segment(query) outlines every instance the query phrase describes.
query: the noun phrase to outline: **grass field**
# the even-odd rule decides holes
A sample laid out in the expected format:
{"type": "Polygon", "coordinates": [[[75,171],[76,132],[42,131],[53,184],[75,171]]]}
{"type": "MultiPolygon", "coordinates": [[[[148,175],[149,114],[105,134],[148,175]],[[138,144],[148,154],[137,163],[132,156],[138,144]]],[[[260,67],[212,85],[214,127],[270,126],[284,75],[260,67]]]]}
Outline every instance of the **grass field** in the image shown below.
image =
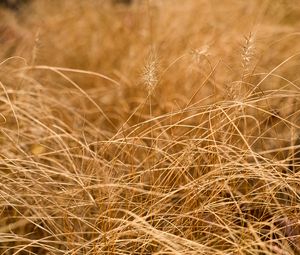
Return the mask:
{"type": "Polygon", "coordinates": [[[210,255],[300,254],[300,154],[300,71],[300,6],[298,0],[136,0],[129,4],[111,0],[89,0],[81,1],[37,0],[26,3],[18,10],[0,9],[0,254],[173,254],[177,255],[196,254],[210,255]]]}

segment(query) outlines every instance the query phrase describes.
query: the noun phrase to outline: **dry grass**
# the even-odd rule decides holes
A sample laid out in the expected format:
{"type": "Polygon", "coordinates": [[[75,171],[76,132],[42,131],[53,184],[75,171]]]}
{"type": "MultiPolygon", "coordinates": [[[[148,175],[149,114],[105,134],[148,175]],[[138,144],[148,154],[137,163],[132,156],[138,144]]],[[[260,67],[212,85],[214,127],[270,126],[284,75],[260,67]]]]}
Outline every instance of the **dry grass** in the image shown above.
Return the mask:
{"type": "Polygon", "coordinates": [[[106,0],[100,1],[93,0],[79,1],[39,0],[27,5],[16,14],[1,9],[0,44],[0,132],[0,254],[231,254],[300,254],[300,177],[297,165],[300,156],[299,127],[299,71],[300,49],[299,39],[300,11],[298,1],[288,0],[218,1],[192,0],[136,1],[128,6],[106,0]]]}

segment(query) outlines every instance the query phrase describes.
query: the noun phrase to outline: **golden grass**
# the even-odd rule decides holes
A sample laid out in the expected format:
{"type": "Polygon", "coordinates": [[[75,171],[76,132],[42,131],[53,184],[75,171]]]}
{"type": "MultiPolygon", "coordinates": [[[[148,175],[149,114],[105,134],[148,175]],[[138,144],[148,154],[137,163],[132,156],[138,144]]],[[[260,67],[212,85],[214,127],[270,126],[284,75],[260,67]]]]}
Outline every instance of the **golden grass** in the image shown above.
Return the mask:
{"type": "Polygon", "coordinates": [[[130,6],[107,0],[100,1],[92,0],[80,1],[38,0],[26,5],[17,14],[1,9],[0,44],[0,132],[1,153],[0,158],[0,254],[231,254],[300,254],[300,209],[298,160],[299,154],[299,73],[300,47],[299,40],[300,8],[297,1],[169,0],[134,1],[130,6]]]}

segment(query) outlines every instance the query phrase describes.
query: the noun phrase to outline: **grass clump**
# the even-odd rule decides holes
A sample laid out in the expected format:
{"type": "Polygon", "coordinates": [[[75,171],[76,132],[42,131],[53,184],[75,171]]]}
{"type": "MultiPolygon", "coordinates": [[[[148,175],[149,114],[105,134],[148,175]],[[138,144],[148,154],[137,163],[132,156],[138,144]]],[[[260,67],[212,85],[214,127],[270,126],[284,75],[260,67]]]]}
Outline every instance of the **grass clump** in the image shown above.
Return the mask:
{"type": "Polygon", "coordinates": [[[196,0],[134,1],[127,5],[119,1],[43,1],[31,1],[16,12],[1,9],[0,96],[0,185],[0,254],[248,254],[300,254],[299,197],[299,74],[298,70],[299,50],[297,29],[300,13],[297,3],[292,1],[235,1],[227,0],[220,2],[196,0]]]}

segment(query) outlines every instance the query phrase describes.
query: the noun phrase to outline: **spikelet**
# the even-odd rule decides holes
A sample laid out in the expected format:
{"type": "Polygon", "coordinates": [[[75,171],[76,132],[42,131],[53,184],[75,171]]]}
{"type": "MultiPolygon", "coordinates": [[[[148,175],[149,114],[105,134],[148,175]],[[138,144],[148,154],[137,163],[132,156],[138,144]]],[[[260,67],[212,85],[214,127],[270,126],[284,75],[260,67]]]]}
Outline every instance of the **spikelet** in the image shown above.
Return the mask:
{"type": "Polygon", "coordinates": [[[249,35],[244,37],[244,42],[241,47],[241,61],[242,69],[241,80],[233,82],[232,82],[228,85],[226,85],[226,89],[228,94],[228,96],[231,100],[240,101],[244,99],[246,94],[246,92],[245,94],[246,88],[244,88],[244,81],[247,76],[251,73],[251,64],[252,64],[255,53],[255,36],[251,33],[249,33],[249,35]]]}
{"type": "Polygon", "coordinates": [[[255,36],[251,33],[249,33],[249,35],[244,37],[244,43],[242,46],[242,51],[241,55],[242,59],[242,67],[244,71],[244,75],[245,75],[249,73],[252,61],[255,54],[255,36]]]}
{"type": "Polygon", "coordinates": [[[36,64],[36,60],[37,58],[38,52],[40,45],[40,31],[39,28],[35,35],[34,47],[33,47],[32,51],[31,64],[34,65],[36,64]]]}
{"type": "Polygon", "coordinates": [[[158,61],[155,53],[151,52],[149,56],[145,66],[144,66],[142,74],[142,79],[143,83],[146,87],[149,95],[151,95],[153,92],[158,82],[158,61]]]}
{"type": "Polygon", "coordinates": [[[208,45],[204,45],[203,47],[194,49],[191,52],[192,58],[194,63],[199,64],[201,63],[203,59],[209,55],[209,50],[210,46],[208,45]]]}

